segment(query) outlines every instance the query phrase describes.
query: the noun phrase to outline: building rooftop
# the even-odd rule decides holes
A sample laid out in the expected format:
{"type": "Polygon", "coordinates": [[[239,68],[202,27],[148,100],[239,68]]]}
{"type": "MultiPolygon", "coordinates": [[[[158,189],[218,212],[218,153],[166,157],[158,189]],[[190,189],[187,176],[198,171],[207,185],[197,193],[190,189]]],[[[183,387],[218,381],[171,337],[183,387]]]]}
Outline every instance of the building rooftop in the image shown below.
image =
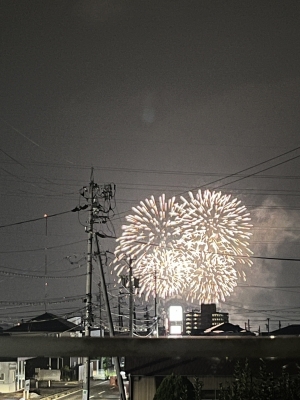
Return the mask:
{"type": "Polygon", "coordinates": [[[299,324],[295,324],[293,325],[289,325],[283,328],[278,329],[273,331],[268,334],[273,335],[300,335],[300,326],[299,324]]]}
{"type": "Polygon", "coordinates": [[[6,333],[21,333],[38,332],[61,333],[68,331],[70,332],[80,331],[84,328],[71,322],[65,319],[51,313],[47,312],[41,315],[8,329],[3,332],[6,333]]]}

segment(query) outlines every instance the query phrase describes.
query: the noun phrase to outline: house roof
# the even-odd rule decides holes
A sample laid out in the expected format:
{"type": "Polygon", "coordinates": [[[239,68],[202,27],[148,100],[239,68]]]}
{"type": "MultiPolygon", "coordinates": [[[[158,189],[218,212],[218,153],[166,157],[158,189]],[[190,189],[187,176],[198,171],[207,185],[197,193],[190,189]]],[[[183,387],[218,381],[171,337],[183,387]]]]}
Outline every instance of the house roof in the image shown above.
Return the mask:
{"type": "Polygon", "coordinates": [[[165,376],[173,373],[177,375],[193,376],[210,375],[232,375],[234,370],[234,364],[231,360],[211,359],[202,358],[186,359],[155,358],[125,357],[125,370],[127,374],[131,374],[133,376],[165,376]]]}
{"type": "Polygon", "coordinates": [[[71,332],[82,330],[82,327],[75,324],[65,319],[51,313],[47,312],[30,320],[20,324],[6,330],[5,329],[5,333],[21,333],[38,332],[61,333],[68,331],[71,332]]]}
{"type": "Polygon", "coordinates": [[[234,325],[230,323],[220,323],[220,324],[213,326],[209,328],[204,331],[205,334],[215,332],[221,332],[219,331],[226,332],[240,332],[244,330],[238,325],[234,325]]]}
{"type": "Polygon", "coordinates": [[[274,331],[270,332],[270,335],[300,335],[300,325],[298,324],[293,324],[295,325],[290,325],[283,328],[278,329],[274,331]]]}
{"type": "MultiPolygon", "coordinates": [[[[196,358],[190,359],[178,358],[178,359],[147,357],[141,358],[143,357],[125,357],[125,371],[132,376],[166,376],[172,374],[186,376],[197,376],[201,377],[210,376],[232,376],[238,361],[240,362],[240,365],[244,365],[245,360],[239,359],[240,360],[228,358],[224,359],[216,358],[196,358]]],[[[248,363],[254,375],[258,376],[262,363],[266,366],[267,371],[271,371],[276,376],[281,376],[283,367],[288,374],[299,374],[298,360],[286,359],[287,360],[278,359],[255,359],[248,359],[248,363]]]]}
{"type": "Polygon", "coordinates": [[[224,335],[228,336],[247,335],[253,335],[254,337],[254,333],[251,332],[241,328],[239,325],[235,325],[227,322],[228,323],[221,323],[219,324],[206,329],[207,330],[199,329],[192,329],[191,331],[191,335],[189,336],[201,336],[224,335]]]}

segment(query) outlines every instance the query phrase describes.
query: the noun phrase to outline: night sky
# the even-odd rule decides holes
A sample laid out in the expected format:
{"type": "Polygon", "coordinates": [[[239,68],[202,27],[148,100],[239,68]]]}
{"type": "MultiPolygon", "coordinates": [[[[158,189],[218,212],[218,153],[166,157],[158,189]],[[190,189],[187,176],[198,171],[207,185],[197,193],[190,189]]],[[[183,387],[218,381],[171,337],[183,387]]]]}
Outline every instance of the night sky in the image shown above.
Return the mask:
{"type": "MultiPolygon", "coordinates": [[[[116,203],[111,224],[103,229],[112,235],[120,236],[124,217],[132,207],[151,195],[175,196],[198,187],[213,189],[224,185],[220,190],[239,198],[250,211],[254,228],[251,247],[256,257],[245,282],[241,281],[234,293],[218,306],[221,311],[230,312],[230,322],[242,325],[249,319],[252,330],[265,329],[266,320],[270,317],[272,328],[300,322],[300,249],[299,175],[300,157],[299,114],[300,64],[300,6],[298,1],[206,1],[78,0],[0,0],[0,101],[0,125],[1,135],[0,158],[1,200],[0,232],[0,323],[12,323],[41,314],[45,309],[42,303],[47,297],[47,310],[62,315],[79,315],[84,308],[87,237],[84,228],[87,222],[87,212],[76,213],[68,212],[86,202],[79,192],[83,186],[88,186],[92,167],[96,184],[114,182],[116,186],[116,203]],[[43,277],[46,264],[49,277],[47,291],[43,277]],[[296,148],[296,150],[265,164],[259,164],[296,148]],[[253,166],[249,171],[225,178],[253,166]],[[45,220],[44,213],[52,217],[45,220]]],[[[101,248],[113,252],[114,240],[102,239],[101,248]]],[[[97,291],[100,271],[95,263],[93,292],[97,291]]]]}

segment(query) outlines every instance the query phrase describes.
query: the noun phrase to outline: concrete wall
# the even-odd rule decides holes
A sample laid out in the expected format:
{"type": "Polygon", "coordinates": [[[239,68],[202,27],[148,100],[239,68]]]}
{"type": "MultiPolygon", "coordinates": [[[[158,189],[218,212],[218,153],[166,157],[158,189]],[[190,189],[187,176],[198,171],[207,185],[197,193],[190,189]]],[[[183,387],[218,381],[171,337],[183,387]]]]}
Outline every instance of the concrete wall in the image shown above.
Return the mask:
{"type": "Polygon", "coordinates": [[[8,393],[16,391],[16,377],[17,363],[13,361],[11,362],[0,362],[0,392],[3,393],[8,393]]]}
{"type": "Polygon", "coordinates": [[[39,381],[60,381],[61,379],[61,372],[60,370],[56,370],[42,369],[37,368],[36,371],[36,379],[39,381]]]}
{"type": "Polygon", "coordinates": [[[12,393],[16,391],[16,386],[15,382],[11,383],[0,383],[0,393],[12,393]]]}

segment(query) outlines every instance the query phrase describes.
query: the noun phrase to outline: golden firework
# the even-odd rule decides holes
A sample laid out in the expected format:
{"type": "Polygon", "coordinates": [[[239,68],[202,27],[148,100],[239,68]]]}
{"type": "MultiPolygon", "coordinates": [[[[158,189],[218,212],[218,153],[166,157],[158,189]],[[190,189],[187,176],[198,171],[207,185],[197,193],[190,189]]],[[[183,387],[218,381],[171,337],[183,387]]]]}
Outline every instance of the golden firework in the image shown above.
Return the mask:
{"type": "Polygon", "coordinates": [[[178,293],[189,300],[203,303],[223,301],[234,289],[240,276],[245,279],[244,266],[252,266],[250,255],[249,241],[251,233],[250,215],[246,208],[236,198],[217,192],[203,191],[199,190],[195,196],[190,192],[189,199],[181,197],[181,203],[177,203],[174,197],[166,201],[164,194],[156,201],[153,196],[132,209],[134,213],[126,217],[127,224],[122,227],[123,233],[118,240],[119,244],[116,249],[116,269],[119,276],[126,266],[120,260],[131,257],[134,275],[141,280],[140,294],[145,294],[146,298],[155,294],[164,298],[178,293]]]}

